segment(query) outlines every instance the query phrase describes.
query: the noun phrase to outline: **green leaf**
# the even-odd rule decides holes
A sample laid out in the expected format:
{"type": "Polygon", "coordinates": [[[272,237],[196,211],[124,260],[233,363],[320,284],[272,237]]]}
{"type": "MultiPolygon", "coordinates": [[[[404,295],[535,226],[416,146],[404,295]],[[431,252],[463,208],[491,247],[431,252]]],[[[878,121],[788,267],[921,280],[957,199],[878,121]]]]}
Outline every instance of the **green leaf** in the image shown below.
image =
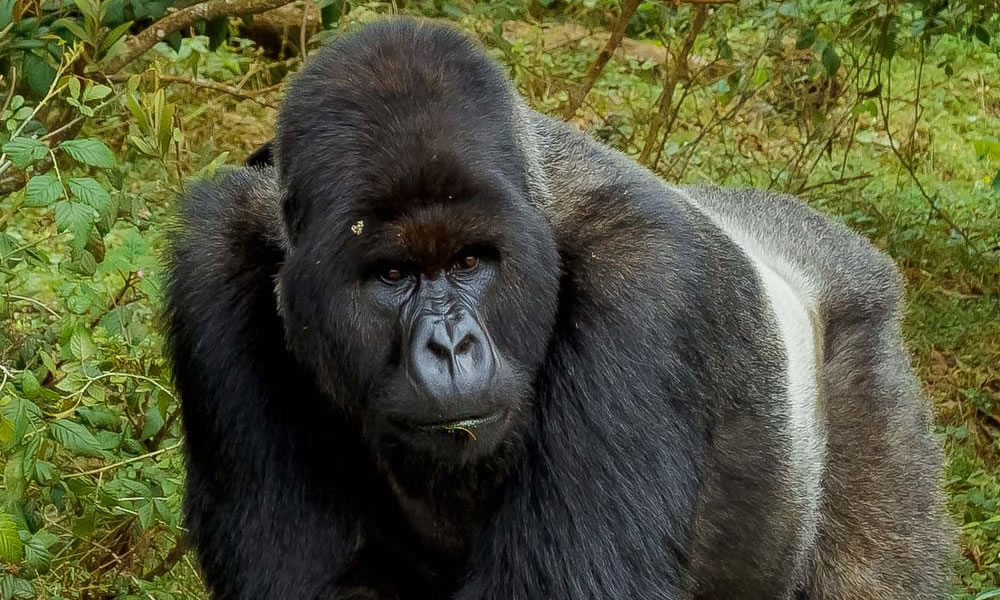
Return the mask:
{"type": "Polygon", "coordinates": [[[48,152],[48,146],[44,143],[34,138],[22,137],[15,137],[3,145],[2,150],[10,159],[14,164],[20,168],[24,168],[32,162],[45,157],[48,152]]]}
{"type": "Polygon", "coordinates": [[[73,0],[74,3],[84,16],[92,21],[98,21],[97,8],[93,0],[73,0]]]}
{"type": "Polygon", "coordinates": [[[29,581],[10,575],[5,575],[0,581],[0,598],[8,599],[30,600],[36,598],[33,586],[29,581]]]}
{"type": "Polygon", "coordinates": [[[96,259],[91,252],[85,249],[80,249],[73,252],[73,260],[67,265],[70,270],[85,276],[89,277],[95,274],[98,266],[96,259]]]}
{"type": "Polygon", "coordinates": [[[68,82],[68,86],[73,100],[79,100],[81,88],[81,85],[79,79],[75,77],[71,77],[68,82]]]}
{"type": "Polygon", "coordinates": [[[800,30],[796,45],[796,49],[803,50],[812,47],[817,38],[817,32],[815,28],[810,27],[800,30]]]}
{"type": "Polygon", "coordinates": [[[107,146],[102,142],[92,138],[86,138],[82,139],[71,140],[61,143],[59,147],[74,159],[85,164],[101,168],[109,168],[113,167],[115,163],[113,154],[107,146]]]}
{"type": "Polygon", "coordinates": [[[52,28],[64,28],[68,30],[78,39],[82,41],[88,40],[89,36],[80,24],[69,18],[60,18],[53,22],[52,28]]]}
{"type": "Polygon", "coordinates": [[[22,70],[24,77],[29,89],[34,97],[44,97],[55,78],[57,71],[42,58],[32,52],[25,52],[22,64],[22,70]]]}
{"type": "Polygon", "coordinates": [[[462,8],[453,4],[447,3],[442,6],[442,11],[453,18],[460,19],[464,17],[466,13],[462,8]]]}
{"type": "Polygon", "coordinates": [[[18,526],[12,517],[5,511],[0,511],[0,558],[9,563],[17,563],[23,558],[23,545],[19,535],[18,526]]]}
{"type": "Polygon", "coordinates": [[[341,16],[344,4],[343,0],[334,0],[321,7],[321,21],[324,28],[328,28],[339,20],[341,16]]]}
{"type": "Polygon", "coordinates": [[[95,179],[88,177],[74,177],[67,179],[67,184],[72,194],[99,212],[105,211],[109,207],[111,200],[110,194],[95,179]]]}
{"type": "Polygon", "coordinates": [[[142,528],[144,530],[148,529],[153,522],[154,510],[154,504],[150,501],[146,501],[139,506],[137,510],[139,521],[142,528]]]}
{"type": "Polygon", "coordinates": [[[4,472],[3,482],[6,489],[6,500],[9,502],[17,502],[24,498],[28,483],[23,474],[23,455],[19,453],[12,456],[8,457],[4,472]]]}
{"type": "Polygon", "coordinates": [[[19,443],[27,432],[34,429],[41,424],[42,418],[42,413],[36,404],[29,400],[15,396],[10,401],[5,404],[0,405],[0,414],[14,425],[14,429],[13,442],[19,443]]]}
{"type": "Polygon", "coordinates": [[[97,349],[87,331],[83,329],[77,329],[71,336],[69,345],[72,356],[81,362],[92,357],[96,354],[97,349]]]}
{"type": "Polygon", "coordinates": [[[95,437],[81,424],[65,419],[60,419],[51,422],[49,426],[52,437],[65,448],[79,455],[96,458],[102,457],[99,444],[95,437]]]}
{"type": "Polygon", "coordinates": [[[981,24],[977,24],[973,26],[973,32],[976,38],[981,42],[986,45],[990,45],[991,40],[991,36],[988,30],[981,24]]]}
{"type": "Polygon", "coordinates": [[[10,108],[13,110],[17,110],[21,108],[24,104],[24,100],[23,96],[19,95],[15,95],[12,99],[10,108]]]}
{"type": "Polygon", "coordinates": [[[728,41],[724,38],[720,38],[717,44],[717,48],[719,57],[725,60],[731,59],[733,56],[733,51],[728,41]]]}
{"type": "Polygon", "coordinates": [[[56,203],[55,208],[55,221],[59,231],[68,231],[74,235],[74,247],[81,248],[86,244],[90,230],[93,224],[95,215],[93,208],[83,203],[64,200],[56,203]]]}
{"type": "Polygon", "coordinates": [[[1000,589],[990,591],[986,592],[976,597],[975,600],[990,600],[996,598],[1000,598],[1000,589]]]}
{"type": "Polygon", "coordinates": [[[92,406],[94,407],[80,406],[76,411],[84,421],[93,427],[115,430],[119,428],[120,424],[120,420],[117,415],[105,406],[92,406]]]}
{"type": "Polygon", "coordinates": [[[111,87],[104,85],[96,85],[91,87],[88,87],[84,94],[84,101],[100,100],[108,96],[112,91],[111,87]]]}
{"type": "Polygon", "coordinates": [[[33,176],[28,182],[25,188],[25,199],[24,206],[29,207],[46,207],[63,195],[63,189],[57,177],[47,174],[33,176]]]}
{"type": "Polygon", "coordinates": [[[831,44],[829,44],[823,49],[821,60],[829,76],[834,76],[837,72],[841,64],[841,60],[831,44]]]}
{"type": "Polygon", "coordinates": [[[43,571],[47,569],[52,559],[50,548],[58,542],[59,538],[54,534],[43,529],[39,529],[27,542],[24,546],[25,555],[25,559],[28,565],[36,569],[43,571]]]}
{"type": "Polygon", "coordinates": [[[995,193],[1000,194],[1000,169],[998,169],[992,181],[991,188],[995,193]]]}
{"type": "Polygon", "coordinates": [[[151,403],[146,413],[142,432],[138,439],[142,441],[147,440],[157,434],[164,425],[164,420],[158,408],[155,403],[151,403]]]}
{"type": "Polygon", "coordinates": [[[213,51],[220,47],[227,37],[229,32],[229,27],[228,16],[222,16],[206,22],[205,33],[209,38],[209,49],[213,51]]]}
{"type": "Polygon", "coordinates": [[[126,21],[117,26],[105,35],[100,48],[101,53],[107,52],[110,49],[118,42],[123,39],[125,35],[131,27],[134,22],[132,21],[126,21]]]}
{"type": "MultiPolygon", "coordinates": [[[[0,29],[7,27],[13,20],[13,13],[15,2],[15,0],[0,0],[0,29]]],[[[1,593],[0,597],[4,597],[1,593]]]]}
{"type": "Polygon", "coordinates": [[[25,369],[20,376],[20,383],[22,392],[28,399],[33,399],[39,395],[42,389],[39,382],[31,370],[25,369]]]}
{"type": "Polygon", "coordinates": [[[3,416],[0,416],[0,444],[5,446],[13,442],[15,430],[13,422],[3,416]]]}

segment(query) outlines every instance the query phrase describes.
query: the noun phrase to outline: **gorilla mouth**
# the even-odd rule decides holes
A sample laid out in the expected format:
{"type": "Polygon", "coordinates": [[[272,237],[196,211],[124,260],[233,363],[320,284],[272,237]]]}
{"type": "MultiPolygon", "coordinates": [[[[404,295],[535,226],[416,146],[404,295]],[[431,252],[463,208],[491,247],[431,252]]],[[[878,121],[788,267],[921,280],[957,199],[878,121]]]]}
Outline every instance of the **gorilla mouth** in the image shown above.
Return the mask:
{"type": "Polygon", "coordinates": [[[448,420],[430,423],[425,423],[417,425],[418,429],[431,431],[464,432],[470,434],[475,440],[475,431],[479,429],[493,424],[502,422],[508,415],[509,410],[500,410],[495,412],[483,415],[478,415],[463,417],[459,419],[448,420]]]}

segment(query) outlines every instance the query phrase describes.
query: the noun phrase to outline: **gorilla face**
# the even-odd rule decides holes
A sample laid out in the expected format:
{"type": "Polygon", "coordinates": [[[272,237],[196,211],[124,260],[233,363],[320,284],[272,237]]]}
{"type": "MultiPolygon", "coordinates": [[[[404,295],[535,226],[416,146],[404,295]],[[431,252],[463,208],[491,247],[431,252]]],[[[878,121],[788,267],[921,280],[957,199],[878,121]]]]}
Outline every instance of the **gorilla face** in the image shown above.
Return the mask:
{"type": "Polygon", "coordinates": [[[549,227],[501,171],[483,163],[471,169],[442,149],[429,161],[413,161],[411,153],[394,157],[393,165],[410,159],[412,167],[387,180],[368,179],[369,186],[345,197],[323,202],[325,186],[300,188],[287,204],[307,208],[310,216],[290,237],[295,240],[278,279],[288,342],[300,360],[312,369],[326,391],[365,427],[367,439],[379,453],[401,445],[435,460],[465,463],[490,454],[504,441],[517,439],[518,426],[531,397],[532,380],[542,361],[555,318],[560,263],[549,227]]]}
{"type": "Polygon", "coordinates": [[[445,179],[409,181],[385,195],[354,203],[331,203],[299,233],[281,273],[279,283],[288,341],[336,401],[362,420],[377,450],[393,440],[441,459],[465,462],[488,454],[507,438],[531,395],[532,378],[540,365],[555,316],[559,263],[549,229],[504,180],[490,173],[474,178],[446,173],[445,179]]]}

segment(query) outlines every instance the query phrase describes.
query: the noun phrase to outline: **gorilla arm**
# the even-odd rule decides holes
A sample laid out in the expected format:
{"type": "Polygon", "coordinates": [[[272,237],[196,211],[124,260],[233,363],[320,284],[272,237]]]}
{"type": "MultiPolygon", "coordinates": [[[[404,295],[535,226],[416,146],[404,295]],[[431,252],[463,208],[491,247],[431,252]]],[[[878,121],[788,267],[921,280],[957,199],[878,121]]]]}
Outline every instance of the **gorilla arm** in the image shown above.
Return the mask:
{"type": "MultiPolygon", "coordinates": [[[[274,173],[270,170],[245,169],[200,185],[189,193],[181,217],[183,229],[174,236],[168,312],[169,334],[173,349],[175,378],[182,397],[187,444],[187,524],[206,574],[206,583],[216,599],[257,599],[369,597],[394,598],[395,592],[378,590],[376,575],[351,569],[374,544],[360,541],[375,536],[369,528],[362,537],[360,518],[347,519],[346,514],[363,512],[352,508],[352,499],[371,490],[371,471],[336,412],[311,399],[322,397],[286,350],[274,293],[274,277],[285,253],[274,173]],[[339,456],[351,456],[352,460],[332,460],[339,456]]],[[[364,514],[378,513],[380,495],[369,493],[364,514]]],[[[384,526],[395,526],[388,517],[384,526]]]]}

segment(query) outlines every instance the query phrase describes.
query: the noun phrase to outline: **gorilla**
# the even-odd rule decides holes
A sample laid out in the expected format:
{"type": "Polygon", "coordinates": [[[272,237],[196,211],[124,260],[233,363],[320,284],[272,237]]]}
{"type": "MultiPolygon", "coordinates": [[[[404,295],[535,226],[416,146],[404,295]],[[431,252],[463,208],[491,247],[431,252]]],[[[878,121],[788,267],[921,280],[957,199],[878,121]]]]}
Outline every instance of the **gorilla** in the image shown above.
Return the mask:
{"type": "Polygon", "coordinates": [[[942,456],[900,333],[901,279],[892,261],[859,236],[788,196],[762,191],[673,186],[577,129],[528,109],[503,71],[476,42],[445,26],[389,18],[339,38],[312,58],[289,88],[271,144],[253,162],[200,184],[187,194],[172,244],[167,316],[174,377],[182,401],[187,463],[186,522],[213,599],[441,599],[476,600],[595,599],[927,600],[947,598],[954,543],[941,492],[942,456]]]}

